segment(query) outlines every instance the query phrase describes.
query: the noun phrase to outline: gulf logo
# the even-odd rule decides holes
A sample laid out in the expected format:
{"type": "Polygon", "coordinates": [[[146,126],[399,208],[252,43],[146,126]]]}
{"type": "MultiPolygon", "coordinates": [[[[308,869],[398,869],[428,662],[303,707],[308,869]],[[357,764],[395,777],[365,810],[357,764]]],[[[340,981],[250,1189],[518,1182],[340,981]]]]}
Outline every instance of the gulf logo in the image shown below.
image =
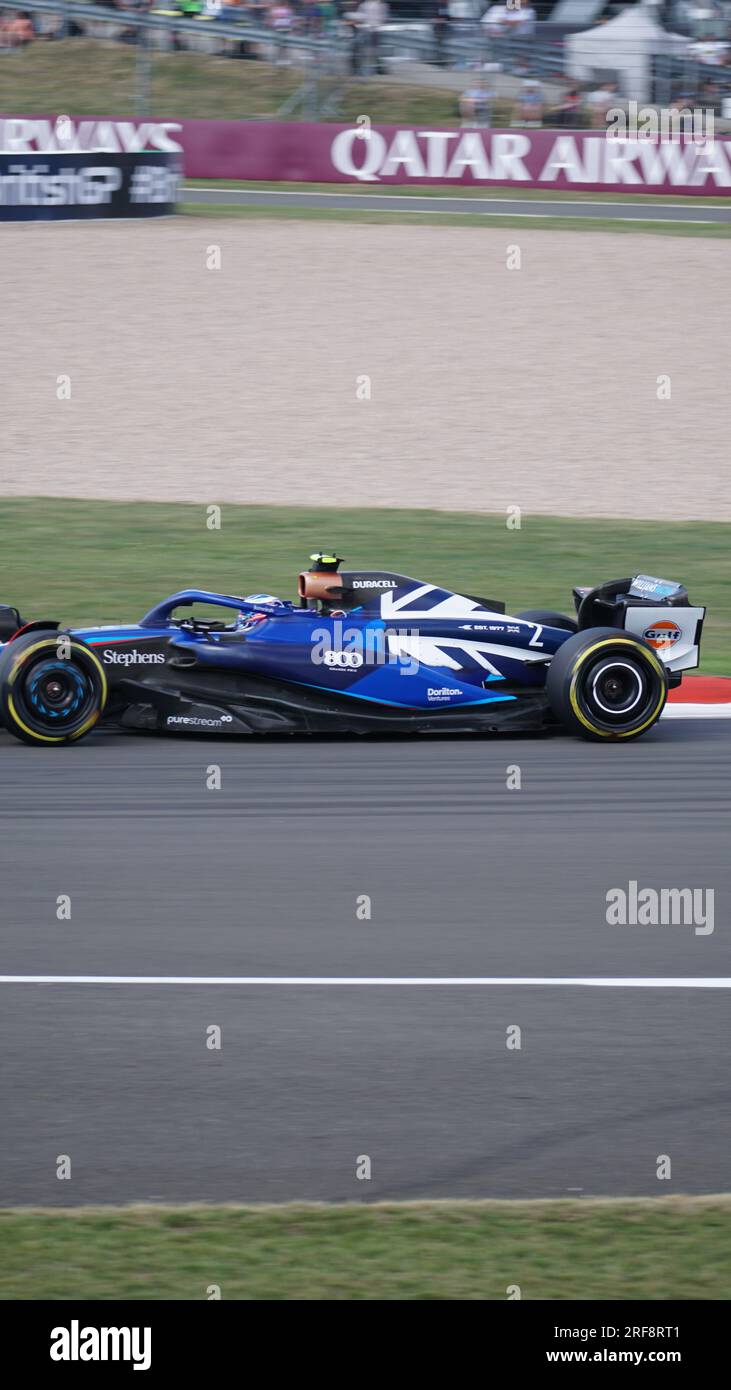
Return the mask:
{"type": "Polygon", "coordinates": [[[682,637],[682,631],[673,620],[662,620],[644,630],[643,637],[655,650],[662,650],[673,646],[682,637]]]}

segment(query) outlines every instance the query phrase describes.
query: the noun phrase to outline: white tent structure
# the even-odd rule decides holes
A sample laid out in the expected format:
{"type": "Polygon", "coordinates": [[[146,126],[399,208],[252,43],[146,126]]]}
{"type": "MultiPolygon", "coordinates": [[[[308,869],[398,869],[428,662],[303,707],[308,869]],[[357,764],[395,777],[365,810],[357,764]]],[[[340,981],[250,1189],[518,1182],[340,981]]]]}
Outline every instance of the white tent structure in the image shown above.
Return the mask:
{"type": "Polygon", "coordinates": [[[606,24],[568,36],[565,40],[565,72],[574,79],[589,81],[596,72],[615,72],[622,96],[642,102],[649,101],[651,94],[651,60],[654,55],[681,55],[688,51],[689,39],[665,31],[653,16],[653,7],[642,3],[627,8],[606,24]]]}

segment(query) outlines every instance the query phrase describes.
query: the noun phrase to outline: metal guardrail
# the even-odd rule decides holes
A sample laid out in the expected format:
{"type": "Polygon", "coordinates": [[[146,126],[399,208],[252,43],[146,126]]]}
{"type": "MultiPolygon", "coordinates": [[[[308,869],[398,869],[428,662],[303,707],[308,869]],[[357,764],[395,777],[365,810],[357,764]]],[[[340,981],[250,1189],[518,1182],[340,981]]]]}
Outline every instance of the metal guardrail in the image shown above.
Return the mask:
{"type": "Polygon", "coordinates": [[[713,86],[721,98],[731,98],[731,68],[725,65],[711,65],[701,62],[694,54],[683,56],[656,55],[652,63],[653,86],[653,96],[656,101],[667,103],[678,96],[687,94],[699,100],[709,85],[713,86]]]}
{"type": "MultiPolygon", "coordinates": [[[[219,54],[243,43],[252,45],[252,56],[277,61],[287,52],[291,66],[302,68],[302,85],[276,114],[281,119],[300,111],[312,120],[325,115],[338,117],[339,90],[320,90],[319,77],[336,78],[336,85],[386,74],[398,80],[399,69],[409,67],[409,82],[419,81],[418,64],[424,68],[423,84],[430,85],[430,70],[464,71],[465,83],[476,78],[492,88],[500,76],[529,77],[548,85],[576,84],[565,73],[563,37],[487,36],[478,20],[455,21],[448,31],[436,31],[427,20],[388,24],[378,31],[377,47],[368,42],[365,34],[341,21],[326,35],[275,30],[243,14],[232,17],[231,7],[197,17],[120,8],[76,0],[0,0],[0,11],[21,9],[36,15],[56,16],[62,35],[73,21],[91,30],[91,37],[101,37],[99,30],[111,30],[110,39],[136,30],[136,112],[143,117],[149,108],[152,51],[165,43],[165,36],[184,36],[191,48],[219,54]]],[[[710,82],[723,97],[731,97],[731,67],[703,65],[695,55],[656,55],[652,61],[653,99],[666,104],[681,91],[699,95],[710,82]]]]}
{"type": "Polygon", "coordinates": [[[461,32],[448,32],[439,40],[429,24],[399,26],[390,24],[380,31],[380,51],[382,56],[393,61],[403,60],[404,55],[422,63],[454,69],[480,68],[487,64],[497,64],[502,72],[512,75],[518,68],[521,75],[555,81],[563,76],[564,49],[562,38],[541,39],[506,35],[497,38],[486,34],[478,21],[461,21],[461,32]]]}
{"type": "Polygon", "coordinates": [[[249,19],[228,21],[216,15],[190,19],[183,15],[166,15],[81,3],[77,0],[0,0],[0,8],[58,15],[65,22],[71,19],[110,24],[117,28],[135,28],[142,31],[173,31],[198,36],[207,33],[216,38],[228,38],[240,42],[247,39],[257,42],[304,48],[312,51],[331,52],[334,44],[330,38],[321,39],[310,35],[298,34],[284,34],[265,26],[253,24],[249,19]]]}
{"type": "MultiPolygon", "coordinates": [[[[520,74],[553,82],[561,78],[563,67],[562,40],[523,39],[507,35],[496,39],[484,33],[478,21],[457,21],[440,42],[428,22],[409,24],[388,24],[379,31],[377,56],[364,48],[358,70],[351,70],[351,76],[368,77],[385,68],[396,77],[399,65],[406,61],[467,71],[489,64],[499,64],[500,70],[509,74],[519,68],[520,74]]],[[[357,48],[360,34],[341,20],[329,35],[320,36],[304,33],[286,33],[252,21],[248,16],[232,19],[221,13],[192,18],[183,15],[159,14],[110,7],[73,0],[0,0],[0,8],[55,15],[66,25],[71,20],[112,27],[118,30],[134,29],[146,35],[171,33],[215,41],[249,42],[266,50],[289,51],[295,61],[298,53],[306,64],[317,58],[329,58],[347,68],[354,44],[357,48]]]]}
{"type": "Polygon", "coordinates": [[[89,36],[99,38],[99,28],[111,29],[115,39],[131,29],[136,30],[134,111],[137,117],[144,118],[150,111],[153,51],[167,35],[187,36],[190,48],[220,55],[226,45],[236,46],[246,42],[262,50],[262,56],[281,60],[282,50],[290,52],[292,65],[302,70],[302,85],[275,114],[281,120],[299,110],[308,119],[317,119],[326,105],[334,100],[331,92],[322,101],[319,86],[319,77],[345,71],[347,64],[347,46],[341,41],[302,34],[283,34],[248,18],[232,21],[215,13],[203,19],[174,14],[155,14],[86,3],[81,0],[0,0],[0,9],[17,11],[19,7],[36,15],[55,15],[60,21],[59,37],[64,37],[71,20],[92,30],[89,36]]]}

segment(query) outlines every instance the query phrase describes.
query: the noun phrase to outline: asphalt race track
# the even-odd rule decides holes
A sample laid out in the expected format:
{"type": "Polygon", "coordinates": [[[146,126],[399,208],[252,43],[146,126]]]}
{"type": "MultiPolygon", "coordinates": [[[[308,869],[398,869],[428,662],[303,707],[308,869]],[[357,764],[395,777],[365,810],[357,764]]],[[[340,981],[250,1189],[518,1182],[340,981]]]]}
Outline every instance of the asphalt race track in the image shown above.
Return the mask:
{"type": "Polygon", "coordinates": [[[458,195],[430,196],[382,194],[367,192],[328,192],[217,188],[208,188],[192,185],[183,189],[182,202],[208,205],[307,208],[423,214],[480,214],[527,218],[544,217],[597,218],[628,221],[731,223],[731,207],[697,203],[691,196],[673,203],[637,202],[614,202],[560,199],[553,200],[464,197],[458,195]]]}
{"type": "Polygon", "coordinates": [[[100,734],[69,750],[28,749],[0,734],[2,879],[1,975],[186,976],[186,984],[0,984],[1,1087],[0,1203],[327,1199],[695,1193],[729,1190],[729,990],[640,986],[644,977],[731,977],[729,805],[731,726],[728,722],[668,720],[637,744],[603,747],[561,738],[229,741],[100,734]],[[605,892],[633,878],[642,886],[702,886],[715,892],[715,930],[699,936],[691,926],[608,926],[605,892]],[[567,985],[203,984],[202,977],[618,977],[628,983],[596,989],[567,985]],[[373,1163],[370,1183],[356,1180],[356,1160],[367,1153],[373,1163]],[[659,1154],[672,1158],[672,1181],[655,1179],[659,1154]],[[72,1157],[71,1182],[55,1178],[59,1154],[72,1157]],[[220,765],[222,789],[206,790],[206,768],[220,765]],[[506,1028],[522,1028],[522,1050],[506,1049],[506,1028]],[[356,898],[371,895],[372,920],[358,920],[356,898]],[[522,789],[506,790],[506,768],[520,766],[522,789]],[[209,1025],[222,1028],[221,1051],[205,1047],[209,1025]],[[61,894],[71,896],[71,920],[56,919],[61,894]]]}

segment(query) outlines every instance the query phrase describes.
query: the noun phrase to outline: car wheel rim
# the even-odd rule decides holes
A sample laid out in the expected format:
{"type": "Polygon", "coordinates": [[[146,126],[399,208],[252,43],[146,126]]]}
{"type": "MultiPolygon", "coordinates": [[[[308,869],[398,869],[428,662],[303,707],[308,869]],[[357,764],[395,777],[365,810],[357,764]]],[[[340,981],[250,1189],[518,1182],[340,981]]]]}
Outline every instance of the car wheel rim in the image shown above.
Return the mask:
{"type": "Polygon", "coordinates": [[[590,696],[591,702],[603,717],[624,719],[636,710],[647,690],[647,682],[642,672],[631,662],[608,659],[597,666],[591,674],[590,685],[590,696]]]}
{"type": "Polygon", "coordinates": [[[643,659],[616,652],[604,655],[591,662],[579,675],[576,695],[585,720],[598,731],[610,735],[626,734],[644,726],[655,711],[661,709],[662,679],[643,659]]]}
{"type": "Polygon", "coordinates": [[[36,728],[61,734],[73,732],[88,716],[94,707],[97,695],[95,683],[88,672],[79,663],[55,658],[37,661],[27,673],[19,692],[27,720],[36,728]]]}

